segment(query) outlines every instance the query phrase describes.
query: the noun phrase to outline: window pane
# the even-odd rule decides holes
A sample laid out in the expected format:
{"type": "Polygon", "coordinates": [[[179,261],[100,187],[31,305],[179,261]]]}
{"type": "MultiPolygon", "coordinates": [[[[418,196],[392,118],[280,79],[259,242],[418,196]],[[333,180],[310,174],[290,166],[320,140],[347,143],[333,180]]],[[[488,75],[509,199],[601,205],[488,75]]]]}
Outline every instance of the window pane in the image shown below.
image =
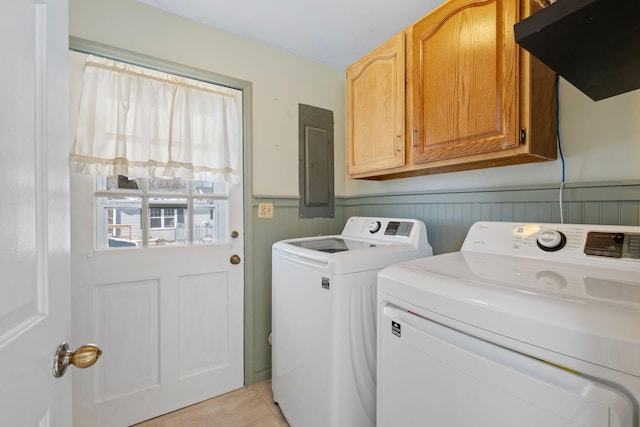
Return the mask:
{"type": "Polygon", "coordinates": [[[193,196],[204,195],[227,195],[228,183],[216,183],[209,181],[192,181],[192,186],[193,196]]]}
{"type": "Polygon", "coordinates": [[[152,247],[174,245],[203,244],[226,242],[229,238],[227,205],[228,184],[203,181],[187,181],[179,179],[155,179],[143,178],[131,180],[123,176],[96,177],[96,189],[102,195],[96,195],[96,248],[118,248],[130,246],[141,246],[152,247]],[[188,208],[192,203],[194,210],[191,214],[188,208]],[[149,208],[144,216],[142,207],[149,208]],[[109,192],[110,196],[104,197],[105,192],[109,192]]]}
{"type": "Polygon", "coordinates": [[[163,223],[164,228],[173,228],[176,223],[176,210],[174,209],[163,209],[163,223]]]}
{"type": "Polygon", "coordinates": [[[141,222],[141,198],[137,197],[98,197],[96,200],[96,222],[97,226],[96,233],[96,248],[117,248],[141,246],[142,237],[141,222]]]}
{"type": "Polygon", "coordinates": [[[186,245],[189,241],[188,212],[186,199],[170,198],[150,198],[149,203],[149,246],[186,245]]]}
{"type": "Polygon", "coordinates": [[[110,191],[125,191],[140,192],[142,188],[142,179],[137,178],[135,179],[130,179],[125,176],[120,175],[118,176],[105,176],[97,177],[97,189],[101,191],[107,190],[110,191]]]}
{"type": "Polygon", "coordinates": [[[149,193],[173,193],[188,194],[188,181],[179,178],[167,179],[151,178],[147,180],[149,185],[148,189],[149,193]]]}
{"type": "Polygon", "coordinates": [[[227,200],[201,199],[194,199],[193,203],[194,243],[198,244],[215,243],[227,241],[227,200]]]}

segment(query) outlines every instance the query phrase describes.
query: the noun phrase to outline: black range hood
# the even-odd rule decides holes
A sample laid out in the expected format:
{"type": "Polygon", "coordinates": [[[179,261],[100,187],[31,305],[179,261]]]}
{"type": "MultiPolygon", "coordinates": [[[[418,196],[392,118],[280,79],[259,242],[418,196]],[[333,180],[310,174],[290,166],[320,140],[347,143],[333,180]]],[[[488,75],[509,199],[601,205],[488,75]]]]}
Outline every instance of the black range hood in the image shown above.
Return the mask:
{"type": "Polygon", "coordinates": [[[516,24],[514,28],[516,41],[525,49],[595,101],[610,97],[640,88],[640,0],[557,0],[557,2],[548,6],[516,24]]]}

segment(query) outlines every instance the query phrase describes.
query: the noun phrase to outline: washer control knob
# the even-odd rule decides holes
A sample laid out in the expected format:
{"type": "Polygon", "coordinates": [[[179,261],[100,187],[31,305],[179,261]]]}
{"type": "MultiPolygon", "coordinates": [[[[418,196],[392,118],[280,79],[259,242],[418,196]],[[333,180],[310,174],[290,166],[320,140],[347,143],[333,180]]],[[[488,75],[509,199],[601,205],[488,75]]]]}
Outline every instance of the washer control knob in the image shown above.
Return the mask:
{"type": "Polygon", "coordinates": [[[548,229],[544,229],[537,235],[537,244],[539,248],[545,251],[551,252],[556,251],[562,248],[566,245],[566,236],[561,232],[556,230],[548,229]]]}
{"type": "Polygon", "coordinates": [[[381,222],[379,221],[371,221],[368,226],[369,230],[369,231],[371,234],[375,233],[379,231],[381,227],[381,222]]]}

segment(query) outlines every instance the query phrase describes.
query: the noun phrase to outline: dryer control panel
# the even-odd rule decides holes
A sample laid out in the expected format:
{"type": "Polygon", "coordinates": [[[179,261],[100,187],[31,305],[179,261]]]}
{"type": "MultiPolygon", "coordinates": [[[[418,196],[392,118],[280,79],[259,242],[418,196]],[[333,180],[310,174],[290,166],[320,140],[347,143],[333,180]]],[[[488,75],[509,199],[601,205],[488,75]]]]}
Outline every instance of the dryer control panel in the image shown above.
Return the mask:
{"type": "Polygon", "coordinates": [[[461,250],[512,256],[522,256],[553,259],[553,261],[590,259],[610,263],[617,263],[624,261],[640,262],[640,227],[634,226],[534,223],[492,222],[478,222],[471,227],[461,250]]]}
{"type": "Polygon", "coordinates": [[[640,233],[605,232],[601,231],[592,231],[587,233],[584,249],[584,254],[593,256],[597,256],[617,258],[625,258],[640,259],[640,233]]]}

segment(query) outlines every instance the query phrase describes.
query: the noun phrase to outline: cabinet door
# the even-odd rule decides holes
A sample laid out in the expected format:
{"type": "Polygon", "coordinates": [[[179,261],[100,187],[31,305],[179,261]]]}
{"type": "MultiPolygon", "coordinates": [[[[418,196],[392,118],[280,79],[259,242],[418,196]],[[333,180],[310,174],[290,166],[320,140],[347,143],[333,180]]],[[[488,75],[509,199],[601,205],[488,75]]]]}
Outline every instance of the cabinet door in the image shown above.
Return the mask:
{"type": "Polygon", "coordinates": [[[374,172],[404,165],[405,157],[404,129],[405,75],[404,33],[400,33],[349,67],[347,73],[348,170],[349,175],[367,176],[367,172],[374,172]]]}
{"type": "Polygon", "coordinates": [[[429,163],[516,148],[519,144],[518,117],[518,87],[519,83],[518,50],[514,40],[513,27],[518,17],[518,2],[511,0],[451,0],[414,25],[412,29],[412,50],[409,57],[411,78],[411,123],[413,154],[412,163],[429,163]]]}

